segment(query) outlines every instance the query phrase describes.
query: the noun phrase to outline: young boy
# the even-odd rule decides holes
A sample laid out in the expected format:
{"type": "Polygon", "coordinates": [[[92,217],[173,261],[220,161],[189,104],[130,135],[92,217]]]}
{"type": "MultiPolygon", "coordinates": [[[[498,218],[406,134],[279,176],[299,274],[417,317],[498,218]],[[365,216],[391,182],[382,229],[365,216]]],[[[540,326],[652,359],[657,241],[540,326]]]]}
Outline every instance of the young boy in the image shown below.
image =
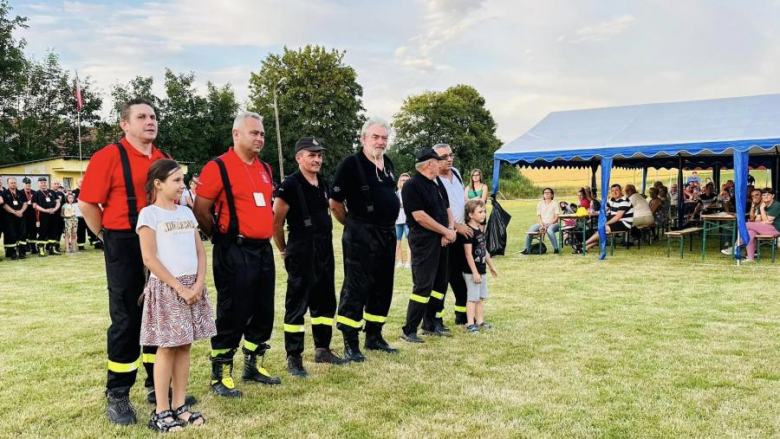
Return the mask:
{"type": "Polygon", "coordinates": [[[469,200],[465,206],[465,216],[467,223],[474,231],[472,238],[467,238],[464,247],[466,264],[463,268],[463,274],[467,287],[467,332],[476,333],[481,329],[491,329],[492,325],[484,322],[483,299],[488,298],[487,279],[483,278],[486,273],[486,264],[489,268],[494,279],[498,274],[486,249],[486,241],[485,236],[481,229],[481,225],[485,219],[485,204],[480,200],[469,200]]]}

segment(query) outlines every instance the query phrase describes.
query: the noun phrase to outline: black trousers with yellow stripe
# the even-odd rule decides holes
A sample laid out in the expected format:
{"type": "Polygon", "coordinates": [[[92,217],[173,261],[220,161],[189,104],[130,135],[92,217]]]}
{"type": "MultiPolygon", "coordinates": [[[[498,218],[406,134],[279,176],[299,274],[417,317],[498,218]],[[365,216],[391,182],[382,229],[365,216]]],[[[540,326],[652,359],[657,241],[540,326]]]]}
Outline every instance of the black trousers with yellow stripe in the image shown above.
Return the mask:
{"type": "Polygon", "coordinates": [[[416,333],[421,321],[425,320],[422,327],[433,330],[435,324],[435,316],[439,308],[439,299],[431,299],[432,290],[441,290],[446,288],[447,276],[447,247],[441,246],[441,235],[424,229],[420,225],[409,232],[409,244],[412,257],[412,268],[413,290],[408,304],[406,322],[402,329],[405,334],[416,333]]]}
{"type": "Polygon", "coordinates": [[[107,389],[131,387],[135,382],[138,368],[143,364],[147,373],[145,387],[153,387],[153,370],[154,358],[157,348],[153,346],[140,348],[139,343],[142,313],[142,306],[139,300],[144,288],[145,274],[138,235],[133,231],[119,231],[105,230],[104,235],[104,254],[106,266],[111,323],[107,332],[108,367],[107,382],[107,389]]]}
{"type": "Polygon", "coordinates": [[[313,340],[315,348],[329,348],[332,337],[332,329],[336,307],[334,272],[335,268],[331,234],[314,235],[310,234],[291,234],[285,253],[284,265],[288,275],[284,323],[285,347],[288,355],[300,355],[304,349],[304,315],[310,310],[313,340]]]}
{"type": "MultiPolygon", "coordinates": [[[[447,277],[447,281],[453,292],[455,300],[454,311],[456,323],[459,321],[465,321],[466,316],[467,288],[465,280],[461,274],[465,261],[464,245],[465,239],[459,234],[455,242],[447,246],[447,259],[446,263],[447,277]]],[[[440,323],[443,319],[444,303],[447,290],[447,282],[442,285],[435,285],[434,290],[431,294],[431,303],[435,305],[434,316],[440,323]]]]}
{"type": "Polygon", "coordinates": [[[27,246],[27,241],[26,222],[24,217],[20,218],[12,214],[6,212],[3,221],[4,246],[6,253],[17,251],[25,254],[27,246]]]}
{"type": "Polygon", "coordinates": [[[363,320],[365,320],[367,332],[380,332],[387,319],[392,300],[394,276],[395,247],[396,243],[394,225],[382,226],[363,222],[348,216],[342,237],[345,276],[340,296],[336,328],[345,333],[357,333],[363,326],[363,320]]]}
{"type": "Polygon", "coordinates": [[[268,348],[267,342],[272,335],[274,316],[275,269],[273,252],[269,240],[255,240],[232,238],[225,235],[216,235],[213,250],[213,269],[215,286],[217,290],[216,320],[217,334],[211,339],[212,357],[219,358],[232,358],[243,336],[244,340],[243,353],[262,356],[268,348]]]}
{"type": "Polygon", "coordinates": [[[55,215],[41,212],[39,212],[39,221],[40,225],[37,231],[37,243],[40,248],[56,244],[58,242],[57,237],[57,224],[55,215]]]}

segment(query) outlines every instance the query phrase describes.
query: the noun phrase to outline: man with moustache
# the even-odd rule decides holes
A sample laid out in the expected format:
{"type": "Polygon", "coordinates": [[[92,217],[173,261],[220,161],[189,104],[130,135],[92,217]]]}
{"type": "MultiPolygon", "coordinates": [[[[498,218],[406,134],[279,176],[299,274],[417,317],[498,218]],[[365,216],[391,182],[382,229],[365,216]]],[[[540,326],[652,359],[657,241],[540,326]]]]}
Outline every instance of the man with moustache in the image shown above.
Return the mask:
{"type": "Polygon", "coordinates": [[[210,389],[222,397],[241,397],[243,392],[235,388],[232,376],[234,355],[244,337],[243,352],[244,356],[243,379],[268,385],[281,384],[281,379],[270,375],[263,365],[264,355],[271,346],[267,343],[271,337],[274,319],[275,265],[270,239],[273,235],[273,215],[271,202],[273,191],[272,174],[268,164],[260,161],[257,156],[264,146],[265,134],[261,116],[252,112],[240,112],[235,119],[232,131],[234,145],[224,154],[208,163],[203,169],[193,210],[203,233],[212,237],[214,282],[217,290],[217,335],[211,339],[211,355],[212,369],[210,389]]]}
{"type": "Polygon", "coordinates": [[[324,146],[313,137],[305,137],[296,142],[295,157],[300,169],[285,179],[278,190],[274,204],[274,241],[283,258],[288,277],[285,305],[284,330],[288,369],[292,376],[307,377],[301,355],[304,348],[305,315],[308,309],[311,315],[311,325],[315,348],[315,363],[342,364],[346,362],[330,349],[336,304],[334,277],[334,254],[332,242],[332,224],[328,203],[329,190],[326,181],[319,174],[321,168],[324,146]],[[284,222],[288,223],[289,237],[285,241],[284,222]]]}
{"type": "MultiPolygon", "coordinates": [[[[94,154],[84,175],[84,186],[79,195],[79,206],[88,227],[104,244],[109,305],[111,324],[107,332],[108,362],[106,393],[109,422],[120,425],[128,425],[137,422],[135,411],[129,399],[129,393],[136,380],[137,370],[142,363],[146,370],[147,401],[154,403],[148,391],[154,396],[153,370],[156,347],[144,346],[142,350],[139,343],[142,309],[137,303],[144,289],[145,277],[139,239],[135,230],[139,211],[147,205],[145,191],[148,170],[153,162],[167,156],[152,144],[157,136],[157,120],[154,108],[148,100],[137,98],[125,103],[120,112],[120,126],[126,135],[120,142],[106,146],[94,154]]],[[[194,400],[188,396],[190,405],[194,400]]]]}
{"type": "Polygon", "coordinates": [[[398,351],[389,346],[382,335],[382,328],[386,321],[392,299],[396,240],[394,228],[401,202],[395,194],[396,184],[392,161],[384,155],[388,144],[389,124],[381,118],[371,118],[365,122],[361,131],[361,150],[343,160],[335,173],[330,201],[330,207],[336,219],[345,226],[342,238],[345,275],[341,292],[337,319],[337,328],[342,331],[345,345],[344,355],[347,360],[361,362],[365,360],[359,346],[359,334],[365,320],[365,349],[394,353],[398,351]]]}
{"type": "Polygon", "coordinates": [[[22,195],[22,199],[27,205],[24,216],[25,228],[27,236],[27,253],[34,254],[37,250],[37,213],[32,205],[32,201],[34,193],[31,188],[31,179],[25,176],[22,180],[23,186],[22,195]]]}

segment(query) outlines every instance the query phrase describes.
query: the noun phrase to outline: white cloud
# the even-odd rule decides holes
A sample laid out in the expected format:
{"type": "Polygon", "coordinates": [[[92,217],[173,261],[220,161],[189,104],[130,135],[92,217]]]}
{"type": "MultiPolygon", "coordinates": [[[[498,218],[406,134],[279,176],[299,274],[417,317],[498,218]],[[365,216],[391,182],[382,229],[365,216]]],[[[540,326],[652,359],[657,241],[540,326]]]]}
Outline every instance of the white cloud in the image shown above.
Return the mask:
{"type": "MultiPolygon", "coordinates": [[[[632,15],[626,14],[611,20],[598,23],[598,24],[581,28],[575,32],[575,37],[570,41],[577,42],[596,42],[609,40],[620,34],[635,23],[637,20],[632,15]]],[[[562,35],[558,41],[564,41],[568,36],[562,35]]]]}

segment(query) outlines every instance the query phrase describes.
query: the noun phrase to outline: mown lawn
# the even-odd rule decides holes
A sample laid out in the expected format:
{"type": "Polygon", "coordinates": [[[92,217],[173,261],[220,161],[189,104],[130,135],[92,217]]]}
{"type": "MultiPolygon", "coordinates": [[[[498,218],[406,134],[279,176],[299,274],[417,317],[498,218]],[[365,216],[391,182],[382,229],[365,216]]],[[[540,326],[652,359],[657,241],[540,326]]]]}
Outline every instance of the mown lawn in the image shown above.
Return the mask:
{"type": "MultiPolygon", "coordinates": [[[[176,437],[277,437],[281,438],[442,437],[498,438],[505,437],[758,437],[780,435],[780,313],[777,266],[768,262],[738,267],[712,249],[703,265],[697,249],[683,260],[665,257],[665,245],[616,250],[615,256],[598,263],[595,255],[521,256],[516,253],[533,216],[535,203],[505,202],[513,216],[507,257],[496,258],[501,278],[490,281],[491,299],[486,305],[487,317],[498,329],[473,336],[453,327],[454,337],[411,347],[398,340],[411,285],[409,269],[396,272],[395,297],[385,335],[402,352],[396,356],[368,353],[368,362],[338,368],[313,365],[309,332],[305,360],[311,376],[304,380],[290,378],[285,371],[282,325],[285,276],[278,263],[276,328],[266,366],[285,380],[282,386],[270,388],[236,382],[246,395],[241,401],[219,399],[208,392],[208,342],[194,345],[190,387],[209,423],[202,429],[190,428],[176,437]]],[[[141,424],[127,428],[109,426],[104,413],[105,339],[108,317],[102,253],[90,250],[77,256],[0,262],[0,437],[152,437],[145,425],[152,407],[143,402],[143,387],[137,384],[132,393],[141,424]]],[[[336,334],[333,346],[341,352],[341,336],[336,334]]],[[[339,263],[337,287],[343,271],[339,263]]]]}

